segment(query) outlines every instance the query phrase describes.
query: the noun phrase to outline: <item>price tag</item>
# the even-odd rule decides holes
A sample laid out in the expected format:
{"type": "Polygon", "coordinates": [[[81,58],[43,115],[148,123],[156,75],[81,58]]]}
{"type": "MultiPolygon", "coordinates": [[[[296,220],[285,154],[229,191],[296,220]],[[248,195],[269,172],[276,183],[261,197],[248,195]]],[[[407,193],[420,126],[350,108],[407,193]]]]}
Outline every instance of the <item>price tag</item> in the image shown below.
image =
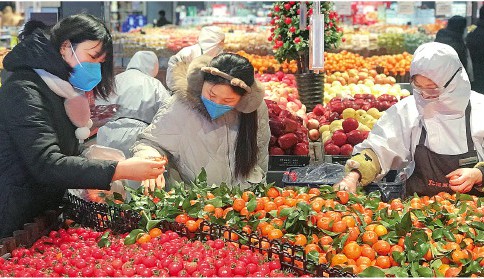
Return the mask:
{"type": "Polygon", "coordinates": [[[435,12],[436,16],[440,16],[451,15],[452,13],[452,2],[435,2],[435,8],[436,6],[435,12]]]}
{"type": "Polygon", "coordinates": [[[340,2],[336,1],[335,3],[334,1],[334,8],[335,10],[339,15],[348,16],[352,15],[351,4],[351,2],[340,2]]]}
{"type": "Polygon", "coordinates": [[[414,15],[414,2],[404,2],[400,1],[399,3],[398,1],[398,14],[414,15]]]}
{"type": "Polygon", "coordinates": [[[369,48],[370,44],[370,40],[369,35],[360,35],[360,38],[359,43],[360,47],[365,48],[369,48]]]}

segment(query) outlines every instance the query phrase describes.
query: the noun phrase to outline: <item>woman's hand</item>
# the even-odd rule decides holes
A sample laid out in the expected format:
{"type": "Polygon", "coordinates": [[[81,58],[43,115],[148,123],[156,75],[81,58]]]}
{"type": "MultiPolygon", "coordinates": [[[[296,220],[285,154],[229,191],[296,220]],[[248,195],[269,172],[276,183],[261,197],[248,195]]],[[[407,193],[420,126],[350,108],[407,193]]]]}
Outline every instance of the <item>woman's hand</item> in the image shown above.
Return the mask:
{"type": "Polygon", "coordinates": [[[342,190],[347,191],[351,193],[355,193],[360,178],[360,174],[359,173],[355,171],[351,171],[338,183],[332,186],[336,190],[342,190]]]}
{"type": "Polygon", "coordinates": [[[156,189],[154,188],[163,189],[165,186],[165,182],[164,175],[162,174],[155,179],[150,179],[144,180],[142,183],[143,188],[144,186],[144,193],[145,195],[149,195],[150,190],[152,192],[156,189]]]}
{"type": "Polygon", "coordinates": [[[482,174],[480,170],[476,168],[460,168],[450,173],[445,177],[449,179],[449,185],[452,190],[456,192],[464,193],[468,192],[472,189],[474,185],[482,183],[482,174]]]}
{"type": "Polygon", "coordinates": [[[162,175],[165,170],[166,159],[160,160],[155,160],[145,159],[134,157],[123,161],[119,161],[114,174],[112,181],[123,179],[133,180],[138,181],[143,181],[147,179],[155,179],[162,175]]]}

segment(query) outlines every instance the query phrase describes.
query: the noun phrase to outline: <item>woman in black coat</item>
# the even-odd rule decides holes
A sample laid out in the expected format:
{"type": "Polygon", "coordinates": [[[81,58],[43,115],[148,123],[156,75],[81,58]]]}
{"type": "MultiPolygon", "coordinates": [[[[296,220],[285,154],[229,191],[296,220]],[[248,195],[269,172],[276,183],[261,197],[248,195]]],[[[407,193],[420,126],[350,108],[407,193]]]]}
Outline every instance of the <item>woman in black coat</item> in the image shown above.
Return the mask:
{"type": "Polygon", "coordinates": [[[460,60],[466,70],[467,70],[467,48],[464,41],[464,32],[467,25],[467,22],[465,18],[461,16],[453,16],[448,20],[447,27],[438,31],[435,41],[449,45],[457,52],[460,60]]]}
{"type": "Polygon", "coordinates": [[[469,50],[473,65],[474,78],[474,82],[472,82],[472,90],[476,91],[484,95],[484,6],[482,6],[479,11],[479,19],[476,24],[477,26],[475,30],[469,33],[466,38],[467,46],[469,50]]]}
{"type": "Polygon", "coordinates": [[[0,89],[0,238],[7,236],[44,211],[59,206],[67,188],[110,190],[110,182],[121,179],[140,180],[158,177],[164,170],[164,163],[150,160],[130,159],[122,161],[92,160],[80,157],[82,149],[81,142],[89,136],[91,124],[88,99],[83,95],[87,91],[93,90],[95,97],[105,98],[113,89],[113,61],[112,38],[104,24],[93,16],[83,14],[68,17],[56,24],[48,35],[39,30],[27,37],[12,50],[4,59],[4,68],[12,73],[0,89]]]}

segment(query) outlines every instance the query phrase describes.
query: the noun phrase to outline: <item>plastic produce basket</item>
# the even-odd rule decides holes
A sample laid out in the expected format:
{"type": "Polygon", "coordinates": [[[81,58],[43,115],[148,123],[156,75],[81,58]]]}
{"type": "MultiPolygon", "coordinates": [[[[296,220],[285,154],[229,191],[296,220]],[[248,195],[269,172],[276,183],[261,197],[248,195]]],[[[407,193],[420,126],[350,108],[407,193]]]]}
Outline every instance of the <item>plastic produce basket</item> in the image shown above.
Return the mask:
{"type": "Polygon", "coordinates": [[[372,183],[364,187],[363,189],[366,194],[371,193],[369,192],[379,191],[381,195],[382,202],[388,202],[393,199],[399,199],[397,198],[404,199],[405,197],[405,192],[406,180],[401,178],[397,175],[397,171],[391,170],[381,181],[372,183]]]}
{"type": "MultiPolygon", "coordinates": [[[[222,226],[204,221],[200,224],[200,228],[194,232],[189,232],[187,227],[183,224],[166,221],[162,221],[158,226],[163,230],[170,230],[175,232],[190,239],[206,240],[219,238],[245,248],[267,254],[269,259],[279,258],[283,268],[297,272],[301,275],[307,274],[319,277],[357,277],[352,273],[328,266],[327,264],[316,264],[307,258],[303,247],[294,245],[277,240],[270,240],[266,237],[262,237],[254,233],[248,234],[242,231],[236,230],[226,226],[222,226]]],[[[72,219],[80,225],[98,230],[112,229],[114,232],[123,233],[138,227],[139,218],[142,218],[137,212],[131,211],[124,211],[109,205],[90,202],[68,193],[65,202],[65,216],[72,219]],[[122,226],[116,223],[125,219],[122,226]],[[121,216],[131,216],[127,218],[121,216]]]]}

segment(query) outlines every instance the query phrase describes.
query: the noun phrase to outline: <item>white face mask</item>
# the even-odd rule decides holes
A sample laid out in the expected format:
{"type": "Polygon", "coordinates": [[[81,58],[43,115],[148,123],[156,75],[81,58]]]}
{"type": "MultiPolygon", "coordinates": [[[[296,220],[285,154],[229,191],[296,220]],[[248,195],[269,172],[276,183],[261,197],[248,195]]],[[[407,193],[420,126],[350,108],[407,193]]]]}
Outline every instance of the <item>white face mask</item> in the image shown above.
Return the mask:
{"type": "Polygon", "coordinates": [[[446,83],[443,87],[429,88],[422,88],[416,85],[414,81],[412,79],[411,84],[411,85],[415,92],[416,92],[421,95],[423,99],[430,101],[431,100],[438,100],[438,97],[443,94],[448,86],[457,74],[462,68],[460,67],[452,76],[446,83]]]}

